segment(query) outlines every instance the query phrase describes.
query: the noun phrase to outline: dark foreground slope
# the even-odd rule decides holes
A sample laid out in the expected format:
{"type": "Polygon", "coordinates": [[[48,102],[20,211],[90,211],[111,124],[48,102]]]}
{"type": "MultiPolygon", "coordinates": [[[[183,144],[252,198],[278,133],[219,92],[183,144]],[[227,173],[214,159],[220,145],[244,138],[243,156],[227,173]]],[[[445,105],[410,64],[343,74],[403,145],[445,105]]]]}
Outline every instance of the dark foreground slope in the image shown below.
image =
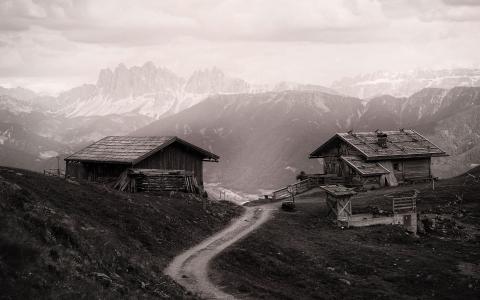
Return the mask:
{"type": "Polygon", "coordinates": [[[222,227],[233,217],[240,213],[240,208],[224,202],[210,203],[204,211],[200,200],[179,194],[162,197],[123,194],[109,191],[101,186],[80,185],[57,178],[47,177],[24,170],[0,168],[0,299],[11,299],[54,298],[67,299],[122,298],[187,297],[184,290],[162,274],[163,269],[175,255],[197,243],[222,227]]]}
{"type": "MultiPolygon", "coordinates": [[[[416,238],[399,227],[389,226],[378,226],[344,229],[337,228],[325,219],[327,211],[322,193],[300,200],[297,204],[298,211],[291,213],[278,211],[271,221],[247,238],[231,247],[213,262],[212,280],[229,292],[247,299],[479,299],[480,292],[480,183],[469,179],[464,186],[466,176],[462,177],[439,182],[434,192],[427,186],[406,187],[421,189],[421,197],[418,210],[422,213],[428,213],[437,224],[427,226],[425,233],[416,238]]],[[[383,200],[383,194],[404,189],[397,188],[389,190],[379,190],[366,193],[353,202],[371,203],[372,199],[383,200]]]]}

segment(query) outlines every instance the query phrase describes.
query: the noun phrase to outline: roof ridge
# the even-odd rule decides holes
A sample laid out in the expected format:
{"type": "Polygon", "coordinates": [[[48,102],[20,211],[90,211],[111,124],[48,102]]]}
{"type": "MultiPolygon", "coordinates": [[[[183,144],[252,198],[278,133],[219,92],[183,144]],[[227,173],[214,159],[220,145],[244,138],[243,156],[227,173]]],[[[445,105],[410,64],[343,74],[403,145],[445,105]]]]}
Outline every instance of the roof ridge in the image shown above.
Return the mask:
{"type": "Polygon", "coordinates": [[[422,135],[412,129],[405,129],[401,130],[381,131],[387,135],[387,147],[382,147],[378,143],[378,139],[377,132],[373,131],[357,132],[350,131],[343,133],[337,133],[310,154],[310,158],[317,158],[325,156],[325,151],[340,141],[344,142],[357,151],[367,160],[377,160],[393,158],[417,158],[437,156],[446,156],[447,154],[441,148],[430,141],[422,135]]]}
{"type": "Polygon", "coordinates": [[[80,161],[103,162],[118,163],[135,164],[165,148],[173,143],[178,142],[184,146],[192,149],[199,154],[205,160],[218,161],[219,157],[208,151],[179,138],[178,136],[168,135],[170,136],[107,136],[87,146],[64,159],[67,161],[80,161]]]}

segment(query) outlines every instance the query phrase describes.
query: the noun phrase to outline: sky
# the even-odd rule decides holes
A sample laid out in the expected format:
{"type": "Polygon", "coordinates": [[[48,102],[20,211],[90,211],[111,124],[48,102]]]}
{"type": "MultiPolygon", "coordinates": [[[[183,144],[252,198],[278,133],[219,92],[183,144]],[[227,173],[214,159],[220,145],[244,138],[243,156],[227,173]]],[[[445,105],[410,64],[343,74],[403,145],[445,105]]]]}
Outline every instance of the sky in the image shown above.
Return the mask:
{"type": "Polygon", "coordinates": [[[56,93],[84,83],[95,83],[100,69],[113,68],[122,62],[128,66],[142,65],[149,60],[186,78],[195,70],[217,66],[230,76],[239,77],[252,83],[264,84],[282,81],[328,85],[342,77],[379,71],[400,72],[415,69],[436,69],[466,67],[480,68],[480,0],[205,0],[0,0],[0,86],[9,87],[21,86],[43,93],[56,93]]]}

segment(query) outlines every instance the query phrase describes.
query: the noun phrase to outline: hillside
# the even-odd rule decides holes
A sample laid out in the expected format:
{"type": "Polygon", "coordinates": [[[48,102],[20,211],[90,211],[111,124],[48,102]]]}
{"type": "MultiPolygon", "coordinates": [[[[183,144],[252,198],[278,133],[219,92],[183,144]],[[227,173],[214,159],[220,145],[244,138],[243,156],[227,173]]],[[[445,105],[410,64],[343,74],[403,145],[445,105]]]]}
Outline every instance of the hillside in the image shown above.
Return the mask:
{"type": "Polygon", "coordinates": [[[479,122],[480,88],[458,87],[450,90],[436,89],[425,89],[407,98],[397,98],[390,96],[382,96],[366,101],[360,99],[316,91],[290,91],[253,94],[225,95],[214,96],[195,106],[173,116],[161,119],[133,133],[135,135],[178,135],[211,150],[221,156],[220,164],[208,164],[208,182],[221,182],[224,186],[257,194],[259,189],[274,189],[290,183],[301,169],[309,173],[321,171],[321,166],[317,161],[308,159],[308,154],[335,133],[339,131],[411,128],[416,129],[448,152],[451,156],[441,159],[434,159],[434,172],[436,176],[447,177],[459,174],[470,168],[472,164],[479,163],[480,126],[479,122]]]}
{"type": "Polygon", "coordinates": [[[211,182],[220,182],[224,185],[243,191],[254,192],[259,188],[272,189],[283,183],[290,182],[300,169],[310,172],[319,172],[319,164],[308,160],[308,153],[313,149],[332,132],[348,129],[356,118],[362,105],[359,99],[327,94],[322,92],[286,91],[287,92],[252,94],[226,95],[211,97],[200,104],[173,116],[159,120],[133,133],[135,135],[177,135],[214,152],[221,157],[219,164],[206,164],[206,181],[211,182]]]}
{"type": "Polygon", "coordinates": [[[57,161],[56,157],[61,153],[69,152],[71,148],[63,144],[45,137],[40,136],[20,125],[16,123],[6,123],[0,121],[0,163],[7,166],[19,168],[27,168],[31,170],[40,171],[51,168],[57,168],[57,161]]]}
{"type": "MultiPolygon", "coordinates": [[[[273,218],[247,238],[233,245],[215,259],[210,276],[214,282],[228,293],[243,299],[477,299],[480,292],[480,204],[478,196],[480,192],[480,184],[468,176],[439,181],[433,192],[430,185],[420,185],[378,190],[359,194],[352,199],[353,213],[363,208],[371,208],[385,202],[384,194],[404,191],[415,188],[420,190],[417,212],[427,217],[422,222],[425,231],[419,232],[419,237],[415,237],[396,226],[376,226],[356,228],[340,228],[328,221],[324,193],[318,192],[305,196],[296,197],[296,212],[275,211],[273,218]]],[[[470,172],[480,178],[480,168],[470,172]]]]}
{"type": "Polygon", "coordinates": [[[160,196],[132,195],[113,192],[99,185],[80,184],[38,174],[29,171],[2,167],[0,173],[0,287],[2,299],[44,299],[61,298],[65,299],[172,298],[187,298],[191,296],[162,273],[163,269],[172,257],[202,240],[221,228],[240,212],[240,208],[226,202],[210,202],[206,210],[202,210],[202,201],[180,194],[160,196]]]}
{"type": "Polygon", "coordinates": [[[107,135],[119,135],[126,134],[149,123],[154,120],[146,116],[128,115],[118,115],[73,117],[69,118],[38,108],[23,100],[0,94],[0,164],[13,167],[18,167],[38,171],[49,168],[57,168],[57,159],[49,159],[58,155],[63,157],[67,154],[107,135]]]}

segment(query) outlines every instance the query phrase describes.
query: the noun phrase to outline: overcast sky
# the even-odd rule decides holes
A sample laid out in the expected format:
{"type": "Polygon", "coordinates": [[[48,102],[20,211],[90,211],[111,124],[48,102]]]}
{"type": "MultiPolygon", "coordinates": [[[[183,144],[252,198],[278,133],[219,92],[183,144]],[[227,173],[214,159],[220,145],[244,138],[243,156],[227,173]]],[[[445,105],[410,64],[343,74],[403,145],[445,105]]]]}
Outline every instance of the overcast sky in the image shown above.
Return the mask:
{"type": "Polygon", "coordinates": [[[45,92],[56,92],[84,83],[94,83],[100,69],[124,63],[128,66],[140,65],[148,61],[168,68],[182,76],[187,76],[196,69],[217,66],[228,74],[255,83],[270,83],[284,80],[328,85],[341,77],[380,70],[401,71],[419,68],[480,67],[480,0],[327,0],[131,0],[0,0],[0,85],[12,87],[19,85],[45,92]]]}

